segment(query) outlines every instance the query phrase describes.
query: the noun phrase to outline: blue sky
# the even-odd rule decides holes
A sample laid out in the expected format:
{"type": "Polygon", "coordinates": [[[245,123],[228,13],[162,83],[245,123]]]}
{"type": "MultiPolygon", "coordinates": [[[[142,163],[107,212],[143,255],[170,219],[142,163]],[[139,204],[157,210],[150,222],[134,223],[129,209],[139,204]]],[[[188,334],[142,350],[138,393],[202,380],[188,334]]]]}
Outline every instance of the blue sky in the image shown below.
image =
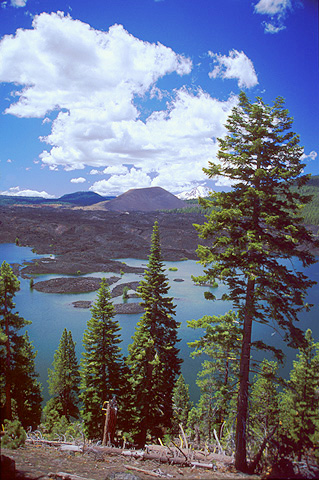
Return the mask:
{"type": "Polygon", "coordinates": [[[88,2],[81,0],[2,0],[0,10],[0,193],[15,195],[39,195],[53,197],[80,190],[91,190],[104,195],[117,195],[131,188],[160,186],[176,194],[199,185],[213,186],[201,170],[214,158],[219,147],[215,139],[225,134],[224,122],[236,103],[241,88],[252,99],[259,95],[270,105],[278,95],[285,98],[287,108],[294,119],[293,130],[300,135],[300,143],[304,148],[305,173],[319,174],[319,84],[318,61],[318,8],[316,0],[93,0],[88,2]]]}

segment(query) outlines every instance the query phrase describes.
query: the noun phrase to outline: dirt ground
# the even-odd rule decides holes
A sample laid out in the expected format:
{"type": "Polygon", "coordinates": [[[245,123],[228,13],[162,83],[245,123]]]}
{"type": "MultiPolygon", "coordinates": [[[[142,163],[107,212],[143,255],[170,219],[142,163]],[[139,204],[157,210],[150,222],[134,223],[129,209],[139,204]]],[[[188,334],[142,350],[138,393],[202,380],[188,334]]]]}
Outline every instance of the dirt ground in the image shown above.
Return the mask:
{"type": "MultiPolygon", "coordinates": [[[[188,480],[260,480],[259,476],[249,476],[236,472],[232,465],[226,465],[221,462],[216,462],[216,470],[169,465],[152,460],[138,460],[117,455],[111,455],[75,452],[64,452],[58,447],[26,444],[26,446],[15,450],[2,449],[1,454],[15,460],[16,476],[6,477],[6,480],[21,480],[25,479],[36,480],[51,480],[61,478],[55,475],[62,472],[82,477],[87,480],[97,480],[120,479],[119,473],[132,473],[128,478],[145,480],[157,477],[162,479],[169,478],[188,480]],[[140,469],[150,472],[147,474],[135,469],[140,469]],[[157,472],[158,476],[152,474],[157,472]]],[[[0,479],[5,479],[3,471],[0,479]]]]}

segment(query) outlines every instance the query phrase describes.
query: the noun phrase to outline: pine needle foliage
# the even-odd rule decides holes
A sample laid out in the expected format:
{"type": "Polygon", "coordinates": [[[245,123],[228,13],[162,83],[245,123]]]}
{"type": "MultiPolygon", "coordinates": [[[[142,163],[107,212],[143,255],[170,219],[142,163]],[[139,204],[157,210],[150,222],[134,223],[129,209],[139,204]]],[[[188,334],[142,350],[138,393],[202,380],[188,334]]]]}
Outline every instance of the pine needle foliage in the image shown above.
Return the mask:
{"type": "Polygon", "coordinates": [[[129,380],[132,388],[134,409],[133,416],[133,427],[135,431],[135,440],[140,446],[144,446],[148,434],[156,438],[162,437],[166,428],[170,428],[173,414],[173,404],[172,397],[176,378],[180,371],[181,360],[178,356],[179,350],[176,346],[178,341],[177,332],[179,325],[175,318],[175,308],[172,297],[167,296],[169,287],[163,264],[161,260],[161,250],[158,221],[156,221],[153,228],[151,248],[147,269],[137,291],[141,299],[141,304],[144,308],[144,313],[137,325],[132,344],[128,348],[129,354],[127,360],[127,364],[130,370],[129,380]]]}
{"type": "Polygon", "coordinates": [[[87,437],[93,439],[102,439],[105,416],[102,410],[103,403],[111,399],[113,394],[118,395],[121,389],[123,360],[122,362],[121,349],[119,345],[121,341],[119,332],[120,328],[118,321],[114,319],[115,313],[115,309],[111,301],[111,296],[109,288],[105,279],[103,278],[97,295],[97,299],[91,310],[92,316],[87,325],[83,339],[84,351],[81,362],[81,399],[83,403],[81,414],[84,421],[84,427],[87,437]]]}
{"type": "Polygon", "coordinates": [[[78,403],[79,388],[80,380],[79,367],[75,351],[75,343],[72,337],[72,333],[65,328],[62,334],[58,348],[54,355],[53,368],[48,370],[48,376],[49,392],[55,400],[60,416],[65,416],[69,422],[71,417],[78,418],[79,414],[78,403]]]}
{"type": "Polygon", "coordinates": [[[237,413],[236,452],[235,468],[247,472],[246,439],[246,427],[248,410],[250,355],[253,322],[268,324],[273,322],[281,328],[290,346],[297,347],[303,343],[303,333],[296,325],[299,313],[309,307],[305,300],[307,289],[314,284],[301,272],[290,266],[288,261],[295,257],[306,267],[314,263],[316,258],[308,251],[316,244],[313,237],[303,224],[301,206],[310,202],[310,196],[302,194],[300,188],[307,183],[309,176],[302,174],[304,166],[302,162],[303,149],[299,145],[299,137],[291,131],[292,121],[281,97],[277,98],[272,106],[267,106],[259,96],[255,102],[250,102],[245,93],[241,91],[238,105],[234,108],[226,123],[228,133],[223,139],[219,139],[218,163],[209,162],[209,166],[203,170],[211,178],[221,175],[232,182],[232,190],[228,192],[215,192],[207,199],[200,200],[203,206],[213,208],[205,224],[196,226],[200,237],[211,240],[209,246],[199,246],[198,253],[201,262],[206,268],[205,273],[209,279],[222,281],[229,289],[222,299],[231,301],[243,324],[243,335],[240,368],[240,386],[237,413]],[[299,190],[293,191],[292,186],[297,186],[299,190]]]}
{"type": "Polygon", "coordinates": [[[197,409],[198,427],[202,436],[211,441],[214,429],[220,434],[224,423],[231,425],[235,417],[234,402],[238,392],[239,361],[242,338],[242,326],[236,313],[230,311],[220,316],[206,316],[197,320],[188,321],[188,326],[195,329],[204,329],[204,335],[199,339],[187,344],[194,349],[190,356],[194,358],[203,355],[210,357],[202,362],[202,369],[198,374],[196,383],[200,387],[201,395],[197,409]]]}
{"type": "Polygon", "coordinates": [[[290,373],[288,384],[281,395],[280,408],[281,432],[283,437],[281,442],[287,444],[288,450],[300,459],[310,449],[315,449],[318,444],[319,438],[319,342],[314,342],[311,330],[307,329],[305,337],[306,341],[306,346],[301,347],[296,359],[293,363],[293,367],[290,373]]]}
{"type": "Polygon", "coordinates": [[[187,426],[189,412],[191,411],[193,404],[190,399],[189,389],[189,385],[185,383],[184,375],[180,374],[177,380],[173,391],[173,395],[172,399],[173,403],[173,433],[178,434],[180,431],[179,425],[181,424],[185,430],[187,426]]]}
{"type": "Polygon", "coordinates": [[[21,335],[20,330],[31,323],[23,318],[15,310],[14,296],[20,290],[20,283],[17,279],[8,263],[3,262],[0,271],[0,314],[1,336],[0,350],[1,372],[0,382],[1,386],[1,406],[3,406],[4,418],[12,421],[14,416],[19,418],[24,427],[32,426],[36,427],[40,421],[42,396],[41,395],[41,386],[37,379],[38,375],[35,370],[35,361],[36,353],[27,333],[21,335]]]}

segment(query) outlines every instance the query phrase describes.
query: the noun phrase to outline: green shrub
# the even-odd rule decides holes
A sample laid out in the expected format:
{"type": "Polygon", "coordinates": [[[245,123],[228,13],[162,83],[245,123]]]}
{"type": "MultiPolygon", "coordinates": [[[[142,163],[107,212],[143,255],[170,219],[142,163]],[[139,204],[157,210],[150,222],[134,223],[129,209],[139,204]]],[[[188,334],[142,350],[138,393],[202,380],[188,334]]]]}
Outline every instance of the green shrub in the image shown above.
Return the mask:
{"type": "Polygon", "coordinates": [[[20,246],[20,242],[18,237],[16,237],[15,242],[16,245],[19,246],[20,246]]]}
{"type": "Polygon", "coordinates": [[[30,279],[30,289],[32,289],[34,285],[34,280],[32,276],[30,279]]]}
{"type": "Polygon", "coordinates": [[[11,421],[6,419],[4,422],[4,434],[1,439],[1,447],[7,447],[5,448],[15,449],[20,447],[24,445],[26,440],[26,433],[18,419],[11,421]]]}
{"type": "Polygon", "coordinates": [[[123,276],[125,272],[121,269],[120,271],[120,275],[123,276]]]}
{"type": "Polygon", "coordinates": [[[178,268],[176,267],[169,267],[169,271],[178,271],[178,268]]]}

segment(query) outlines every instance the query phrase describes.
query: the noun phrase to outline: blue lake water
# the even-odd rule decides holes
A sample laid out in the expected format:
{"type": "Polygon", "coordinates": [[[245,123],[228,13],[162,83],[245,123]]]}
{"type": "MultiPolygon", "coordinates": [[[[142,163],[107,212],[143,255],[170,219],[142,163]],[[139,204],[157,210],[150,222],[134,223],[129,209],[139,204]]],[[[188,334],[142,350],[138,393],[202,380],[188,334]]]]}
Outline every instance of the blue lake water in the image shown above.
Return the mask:
{"type": "MultiPolygon", "coordinates": [[[[95,300],[96,292],[82,294],[48,294],[31,290],[29,286],[29,279],[20,279],[20,290],[15,296],[16,309],[26,320],[31,320],[32,324],[27,327],[30,337],[38,353],[36,361],[36,365],[43,387],[44,398],[48,400],[47,381],[47,369],[51,367],[54,353],[57,348],[64,328],[71,330],[73,338],[76,343],[76,349],[79,359],[83,350],[82,345],[83,334],[91,314],[89,309],[74,308],[72,302],[79,300],[95,300]]],[[[187,320],[202,318],[204,314],[213,315],[223,314],[231,308],[231,303],[219,301],[212,302],[204,299],[204,292],[207,288],[195,286],[191,279],[192,275],[202,275],[202,267],[195,261],[188,260],[179,262],[165,262],[166,272],[170,285],[169,295],[173,297],[176,308],[176,318],[181,324],[179,331],[180,343],[179,341],[180,354],[183,359],[182,372],[186,381],[190,386],[191,397],[195,402],[198,398],[199,391],[196,385],[196,376],[201,364],[201,359],[190,359],[191,350],[186,343],[200,337],[201,331],[187,328],[187,320]],[[178,271],[169,271],[169,267],[177,267],[178,271]],[[183,279],[183,282],[176,282],[175,279],[183,279]]],[[[255,324],[253,333],[256,338],[261,338],[266,342],[284,348],[287,357],[284,374],[288,374],[296,355],[295,351],[285,346],[280,337],[271,327],[255,324]]],[[[319,341],[319,286],[318,284],[309,291],[308,302],[316,304],[311,311],[300,316],[300,327],[304,329],[311,327],[315,341],[319,341]]],[[[13,244],[0,244],[0,263],[5,260],[9,263],[22,263],[39,257],[26,247],[18,247],[13,244]]],[[[121,325],[122,347],[125,356],[130,342],[141,314],[128,315],[124,314],[115,316],[121,325]]],[[[306,273],[310,278],[319,282],[319,263],[306,269],[306,273]]],[[[143,275],[125,274],[118,283],[125,283],[141,279],[143,275]]],[[[133,266],[146,266],[147,260],[143,261],[134,259],[119,259],[133,266]]],[[[98,272],[85,276],[104,277],[111,276],[112,272],[98,272]]],[[[219,298],[225,291],[225,287],[221,285],[213,291],[219,298]]],[[[35,280],[45,280],[63,275],[40,275],[35,280]]],[[[118,297],[112,300],[116,303],[122,303],[122,298],[118,297]]]]}

